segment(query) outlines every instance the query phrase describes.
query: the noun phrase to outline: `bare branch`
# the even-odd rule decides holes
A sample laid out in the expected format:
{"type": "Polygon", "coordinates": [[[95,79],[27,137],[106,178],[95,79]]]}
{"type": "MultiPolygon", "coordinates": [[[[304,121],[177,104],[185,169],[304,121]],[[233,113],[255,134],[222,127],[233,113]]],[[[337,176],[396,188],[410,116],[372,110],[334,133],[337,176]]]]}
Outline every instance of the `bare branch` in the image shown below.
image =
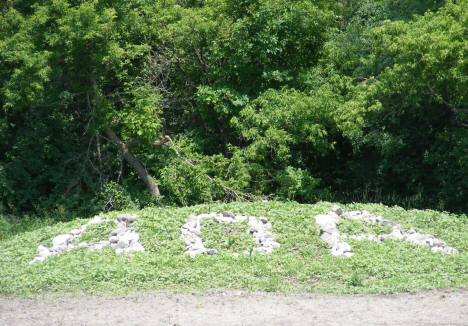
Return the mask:
{"type": "MultiPolygon", "coordinates": [[[[169,140],[166,135],[165,137],[160,140],[151,142],[148,143],[151,145],[156,146],[160,146],[168,142],[169,140]]],[[[125,145],[128,147],[126,148],[130,148],[134,145],[137,144],[142,143],[142,140],[140,139],[130,139],[125,145]]]]}
{"type": "Polygon", "coordinates": [[[160,146],[172,140],[171,139],[170,137],[166,135],[164,138],[158,141],[151,142],[150,144],[154,146],[160,146]]]}
{"type": "Polygon", "coordinates": [[[127,145],[121,141],[118,137],[112,130],[109,126],[105,130],[106,134],[112,143],[118,147],[122,155],[125,159],[135,170],[139,176],[145,183],[153,196],[157,198],[160,197],[160,193],[158,185],[155,182],[152,177],[147,171],[140,161],[131,153],[127,145]]]}

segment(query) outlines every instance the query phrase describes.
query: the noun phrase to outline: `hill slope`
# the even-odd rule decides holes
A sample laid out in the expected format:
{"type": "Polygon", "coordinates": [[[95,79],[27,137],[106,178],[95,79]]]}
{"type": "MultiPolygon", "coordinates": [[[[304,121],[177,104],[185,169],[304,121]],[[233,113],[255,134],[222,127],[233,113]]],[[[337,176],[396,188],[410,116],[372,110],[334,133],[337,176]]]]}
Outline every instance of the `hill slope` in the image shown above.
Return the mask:
{"type": "MultiPolygon", "coordinates": [[[[466,215],[456,215],[429,210],[411,210],[374,204],[354,204],[342,206],[345,211],[363,209],[399,224],[407,231],[412,228],[419,232],[433,235],[460,251],[453,255],[431,252],[428,248],[415,245],[405,241],[386,241],[382,243],[348,240],[354,254],[351,258],[335,257],[329,254],[330,246],[319,237],[319,228],[313,216],[329,212],[333,203],[322,202],[312,205],[303,205],[292,202],[256,202],[252,203],[210,204],[181,208],[152,208],[131,212],[138,215],[134,226],[146,251],[117,255],[109,245],[100,250],[91,251],[86,248],[78,248],[33,264],[28,263],[37,255],[38,245],[51,246],[53,237],[80,227],[89,220],[79,220],[47,226],[31,232],[22,233],[0,241],[0,293],[8,295],[35,296],[43,293],[64,294],[111,294],[153,289],[187,290],[221,288],[289,292],[374,293],[385,293],[437,288],[468,288],[468,219],[466,215]],[[272,233],[281,247],[266,255],[252,254],[253,240],[246,232],[245,225],[207,223],[202,225],[201,236],[206,244],[217,249],[218,254],[192,257],[184,254],[185,248],[180,229],[189,215],[227,211],[248,216],[265,217],[272,223],[272,233]]],[[[377,226],[343,222],[337,225],[342,233],[356,232],[376,234],[388,231],[377,226]]],[[[91,241],[106,240],[111,229],[105,227],[91,230],[82,236],[91,241]]],[[[112,212],[101,216],[112,220],[122,212],[112,212]]]]}

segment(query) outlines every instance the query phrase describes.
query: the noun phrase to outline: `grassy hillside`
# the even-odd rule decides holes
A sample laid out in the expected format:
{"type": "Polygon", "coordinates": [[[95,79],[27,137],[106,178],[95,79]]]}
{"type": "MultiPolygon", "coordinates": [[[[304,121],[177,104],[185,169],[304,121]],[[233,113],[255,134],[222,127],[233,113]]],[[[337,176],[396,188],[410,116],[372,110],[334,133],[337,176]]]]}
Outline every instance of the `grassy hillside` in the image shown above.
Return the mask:
{"type": "MultiPolygon", "coordinates": [[[[121,294],[139,290],[162,289],[181,291],[218,288],[288,292],[368,293],[384,293],[437,288],[468,288],[468,215],[456,215],[429,210],[411,210],[374,204],[354,204],[341,206],[346,210],[363,209],[401,224],[406,231],[413,227],[418,232],[431,234],[460,250],[458,255],[445,255],[402,241],[389,241],[382,244],[366,241],[350,241],[355,256],[349,258],[335,257],[328,254],[328,245],[320,239],[314,216],[328,212],[333,203],[323,202],[312,205],[303,205],[292,202],[257,202],[253,203],[210,204],[182,208],[150,208],[132,212],[140,216],[134,225],[141,236],[140,240],[146,250],[133,256],[116,255],[110,246],[101,251],[91,251],[82,248],[30,265],[29,261],[36,256],[38,244],[49,246],[53,237],[86,223],[85,219],[45,226],[36,230],[5,237],[0,240],[0,293],[6,295],[34,296],[44,294],[121,294]],[[183,254],[185,249],[180,230],[188,215],[212,212],[221,212],[225,210],[244,215],[266,216],[273,226],[273,232],[281,246],[271,255],[241,255],[234,257],[232,252],[248,248],[250,239],[242,235],[228,238],[222,227],[206,226],[211,233],[203,232],[207,240],[218,246],[219,255],[190,257],[183,254]]],[[[102,216],[113,218],[121,212],[114,212],[102,216]]],[[[108,230],[96,230],[104,234],[108,230]]]]}

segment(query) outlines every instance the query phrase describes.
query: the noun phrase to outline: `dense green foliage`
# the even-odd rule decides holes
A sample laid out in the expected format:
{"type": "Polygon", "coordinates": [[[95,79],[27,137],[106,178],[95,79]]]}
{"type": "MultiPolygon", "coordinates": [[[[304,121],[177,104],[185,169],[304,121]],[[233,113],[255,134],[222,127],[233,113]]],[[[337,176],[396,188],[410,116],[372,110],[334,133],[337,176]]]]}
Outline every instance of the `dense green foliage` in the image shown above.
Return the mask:
{"type": "Polygon", "coordinates": [[[377,201],[413,207],[431,207],[455,211],[468,210],[468,6],[467,0],[358,0],[354,1],[274,0],[82,0],[10,0],[0,6],[0,202],[5,212],[42,214],[49,209],[65,217],[70,210],[79,214],[152,204],[187,205],[209,201],[266,196],[312,202],[322,199],[377,201]],[[159,185],[162,197],[156,198],[146,191],[139,172],[119,155],[119,148],[108,138],[111,129],[159,185]],[[154,147],[154,143],[167,135],[173,140],[154,147]]]}
{"type": "MultiPolygon", "coordinates": [[[[412,228],[419,232],[433,235],[459,250],[455,256],[432,252],[426,247],[417,246],[406,241],[386,241],[381,244],[369,241],[349,241],[355,255],[349,258],[335,257],[329,254],[329,246],[319,236],[319,227],[314,221],[314,215],[328,213],[333,203],[323,202],[307,205],[290,202],[262,202],[246,203],[234,202],[227,204],[217,203],[178,208],[151,207],[131,212],[140,215],[134,225],[146,250],[133,255],[117,255],[110,247],[92,251],[85,248],[79,248],[31,265],[28,262],[36,256],[38,244],[49,245],[53,237],[87,223],[84,219],[45,225],[32,231],[0,238],[0,294],[28,296],[92,294],[121,294],[130,292],[150,290],[189,291],[204,289],[240,289],[250,291],[341,293],[384,293],[416,291],[438,288],[468,288],[468,218],[466,214],[457,215],[430,210],[408,210],[376,204],[352,204],[342,207],[346,210],[363,209],[401,224],[405,232],[412,228]],[[211,212],[222,212],[227,209],[237,214],[267,217],[272,224],[272,231],[281,246],[269,255],[246,255],[242,253],[252,247],[252,235],[246,235],[243,224],[205,223],[201,233],[206,244],[218,248],[218,255],[203,255],[192,258],[184,253],[185,248],[180,229],[189,215],[211,212]],[[227,227],[233,228],[229,234],[227,227]]],[[[375,235],[385,231],[375,225],[359,227],[359,222],[344,221],[339,227],[344,234],[367,232],[375,235]]],[[[110,212],[104,217],[115,218],[120,212],[110,212]]],[[[102,232],[100,240],[108,239],[102,232]]],[[[99,234],[90,230],[85,233],[99,234]]]]}

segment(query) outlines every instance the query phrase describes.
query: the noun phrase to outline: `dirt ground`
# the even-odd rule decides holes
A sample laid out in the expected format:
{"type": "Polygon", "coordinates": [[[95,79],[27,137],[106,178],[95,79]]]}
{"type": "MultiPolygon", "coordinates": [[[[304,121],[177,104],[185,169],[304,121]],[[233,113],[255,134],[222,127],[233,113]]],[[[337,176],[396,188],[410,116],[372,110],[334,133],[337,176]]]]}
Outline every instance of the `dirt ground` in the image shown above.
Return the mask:
{"type": "Polygon", "coordinates": [[[29,299],[0,297],[0,326],[51,325],[93,326],[98,325],[126,325],[130,326],[145,325],[218,325],[329,325],[362,326],[366,325],[379,326],[383,325],[426,326],[468,326],[468,290],[450,291],[438,291],[422,292],[414,294],[343,296],[323,295],[278,295],[262,293],[247,293],[239,291],[209,291],[200,293],[176,294],[161,292],[142,293],[128,296],[112,297],[69,297],[49,299],[29,299]]]}

